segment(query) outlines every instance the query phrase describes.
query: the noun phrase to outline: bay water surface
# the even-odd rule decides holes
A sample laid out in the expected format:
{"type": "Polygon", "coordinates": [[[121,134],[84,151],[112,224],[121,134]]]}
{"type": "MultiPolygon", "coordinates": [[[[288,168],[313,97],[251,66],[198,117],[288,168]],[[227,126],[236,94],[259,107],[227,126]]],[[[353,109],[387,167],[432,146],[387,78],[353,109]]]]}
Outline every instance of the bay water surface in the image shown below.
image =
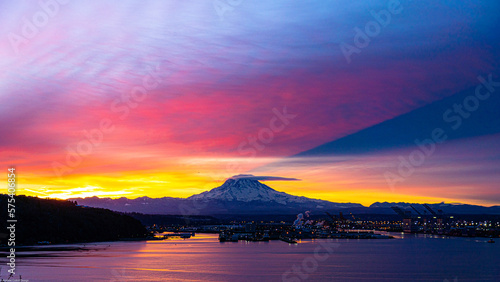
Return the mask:
{"type": "MultiPolygon", "coordinates": [[[[161,241],[104,242],[100,243],[86,244],[84,250],[74,251],[46,250],[30,252],[18,252],[15,278],[32,281],[295,281],[496,281],[500,281],[500,242],[491,244],[484,238],[463,238],[426,235],[397,234],[395,239],[328,239],[302,240],[297,244],[290,244],[281,241],[259,242],[218,242],[216,234],[199,234],[189,239],[172,239],[161,241]]],[[[8,267],[3,263],[0,277],[5,279],[8,267]]]]}

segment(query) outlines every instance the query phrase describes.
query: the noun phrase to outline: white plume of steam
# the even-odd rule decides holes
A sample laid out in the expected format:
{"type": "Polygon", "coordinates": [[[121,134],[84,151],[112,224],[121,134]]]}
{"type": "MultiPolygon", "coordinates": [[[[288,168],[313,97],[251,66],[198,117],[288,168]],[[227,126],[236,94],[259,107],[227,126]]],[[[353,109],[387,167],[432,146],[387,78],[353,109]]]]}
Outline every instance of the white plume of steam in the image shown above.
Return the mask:
{"type": "MultiPolygon", "coordinates": [[[[303,213],[299,213],[297,216],[297,219],[294,221],[293,226],[302,226],[304,219],[304,215],[303,213]]],[[[314,222],[311,220],[307,220],[305,223],[306,225],[311,224],[314,222]]],[[[306,211],[304,212],[307,218],[310,216],[310,211],[306,211]]]]}
{"type": "Polygon", "coordinates": [[[297,219],[294,221],[293,226],[300,226],[302,225],[302,221],[304,217],[302,213],[300,213],[297,215],[297,219]]]}

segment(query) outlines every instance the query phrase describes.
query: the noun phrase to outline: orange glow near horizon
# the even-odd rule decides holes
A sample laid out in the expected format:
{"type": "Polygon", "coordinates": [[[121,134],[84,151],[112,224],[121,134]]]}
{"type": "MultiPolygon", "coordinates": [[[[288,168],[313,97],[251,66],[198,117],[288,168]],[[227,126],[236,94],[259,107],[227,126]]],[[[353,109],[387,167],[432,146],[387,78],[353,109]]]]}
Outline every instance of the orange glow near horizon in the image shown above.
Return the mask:
{"type": "MultiPolygon", "coordinates": [[[[116,198],[125,197],[132,199],[145,196],[153,198],[170,197],[185,198],[220,186],[232,174],[227,173],[212,177],[207,167],[195,173],[191,173],[180,166],[177,172],[162,172],[136,171],[95,175],[71,175],[61,179],[31,175],[24,177],[20,174],[18,186],[18,194],[62,199],[91,197],[95,196],[100,197],[116,198]]],[[[329,171],[319,171],[303,174],[300,181],[263,181],[263,183],[278,191],[293,195],[336,202],[344,202],[359,203],[367,207],[375,202],[405,202],[418,203],[457,202],[489,206],[497,204],[495,202],[479,201],[473,201],[465,199],[445,197],[445,193],[435,193],[437,196],[425,196],[426,191],[431,190],[433,187],[414,187],[402,185],[393,191],[384,183],[380,181],[376,181],[372,178],[354,173],[349,175],[344,172],[335,174],[329,171]]],[[[285,177],[293,177],[299,175],[296,170],[288,175],[281,171],[279,175],[285,177]]],[[[216,169],[221,169],[225,163],[216,165],[216,169]]],[[[176,168],[172,165],[170,169],[176,168]]]]}
{"type": "MultiPolygon", "coordinates": [[[[275,176],[301,179],[298,181],[266,181],[265,184],[276,190],[293,195],[330,201],[358,203],[368,206],[375,202],[410,202],[417,203],[456,202],[489,206],[499,204],[495,199],[496,190],[492,188],[492,183],[475,172],[476,167],[459,159],[446,166],[439,165],[444,160],[448,162],[453,158],[454,152],[461,149],[461,143],[450,143],[447,150],[442,149],[424,166],[415,169],[414,173],[391,188],[384,177],[384,173],[389,170],[394,171],[394,162],[400,155],[407,155],[407,151],[398,150],[374,155],[312,158],[246,157],[235,157],[231,153],[219,154],[214,153],[197,156],[186,156],[185,148],[174,154],[174,150],[169,148],[167,152],[154,148],[145,149],[140,152],[118,152],[107,147],[97,147],[95,153],[86,157],[84,162],[61,177],[57,177],[51,168],[37,163],[49,163],[53,160],[64,159],[60,156],[51,154],[34,156],[32,162],[19,162],[18,175],[18,194],[64,199],[83,197],[135,198],[146,196],[153,198],[170,197],[184,198],[210,190],[219,186],[228,178],[234,175],[245,173],[264,176],[275,176]],[[171,155],[167,158],[161,158],[165,155],[171,155]],[[446,177],[440,175],[452,175],[446,177]]],[[[473,153],[487,160],[488,146],[484,146],[484,152],[477,150],[473,153]]],[[[18,159],[28,159],[27,153],[19,153],[18,159]]],[[[6,152],[0,152],[1,157],[6,152]]]]}

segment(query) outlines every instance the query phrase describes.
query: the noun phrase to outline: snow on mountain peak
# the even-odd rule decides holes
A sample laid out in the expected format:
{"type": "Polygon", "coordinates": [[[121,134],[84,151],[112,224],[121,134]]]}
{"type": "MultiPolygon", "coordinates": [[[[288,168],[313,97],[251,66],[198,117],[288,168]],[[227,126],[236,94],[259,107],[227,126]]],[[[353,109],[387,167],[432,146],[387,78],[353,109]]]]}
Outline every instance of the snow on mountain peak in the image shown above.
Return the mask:
{"type": "Polygon", "coordinates": [[[298,202],[315,201],[304,197],[300,197],[287,194],[283,192],[279,192],[260,182],[255,178],[262,178],[251,175],[238,175],[230,178],[221,186],[205,192],[190,197],[187,199],[202,200],[212,200],[235,201],[250,202],[252,201],[277,202],[281,204],[285,204],[288,202],[298,202]]]}

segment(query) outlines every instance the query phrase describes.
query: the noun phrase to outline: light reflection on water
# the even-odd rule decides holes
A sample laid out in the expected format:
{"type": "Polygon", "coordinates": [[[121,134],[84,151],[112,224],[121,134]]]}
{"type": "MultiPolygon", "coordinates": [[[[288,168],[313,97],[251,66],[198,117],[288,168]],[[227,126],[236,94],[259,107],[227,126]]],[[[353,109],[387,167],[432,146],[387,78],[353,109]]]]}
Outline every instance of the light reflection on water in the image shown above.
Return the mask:
{"type": "MultiPolygon", "coordinates": [[[[190,239],[172,239],[161,241],[137,242],[106,242],[86,245],[87,250],[79,251],[52,251],[34,252],[46,257],[20,257],[17,261],[17,274],[31,281],[205,281],[282,281],[282,274],[296,266],[304,272],[301,277],[293,274],[287,277],[311,281],[354,280],[375,281],[408,281],[419,280],[452,281],[456,278],[460,281],[466,280],[487,281],[500,281],[500,272],[498,268],[500,261],[500,244],[489,244],[481,238],[448,238],[440,236],[422,236],[395,234],[397,238],[392,240],[374,239],[301,240],[298,244],[294,245],[279,241],[261,242],[231,242],[219,243],[215,234],[198,234],[190,239]],[[337,244],[331,253],[321,247],[324,243],[337,244]],[[314,253],[319,247],[323,261],[315,260],[314,253]],[[309,261],[305,266],[308,271],[304,271],[303,261],[309,261]]],[[[0,277],[5,279],[4,266],[0,277]]]]}

